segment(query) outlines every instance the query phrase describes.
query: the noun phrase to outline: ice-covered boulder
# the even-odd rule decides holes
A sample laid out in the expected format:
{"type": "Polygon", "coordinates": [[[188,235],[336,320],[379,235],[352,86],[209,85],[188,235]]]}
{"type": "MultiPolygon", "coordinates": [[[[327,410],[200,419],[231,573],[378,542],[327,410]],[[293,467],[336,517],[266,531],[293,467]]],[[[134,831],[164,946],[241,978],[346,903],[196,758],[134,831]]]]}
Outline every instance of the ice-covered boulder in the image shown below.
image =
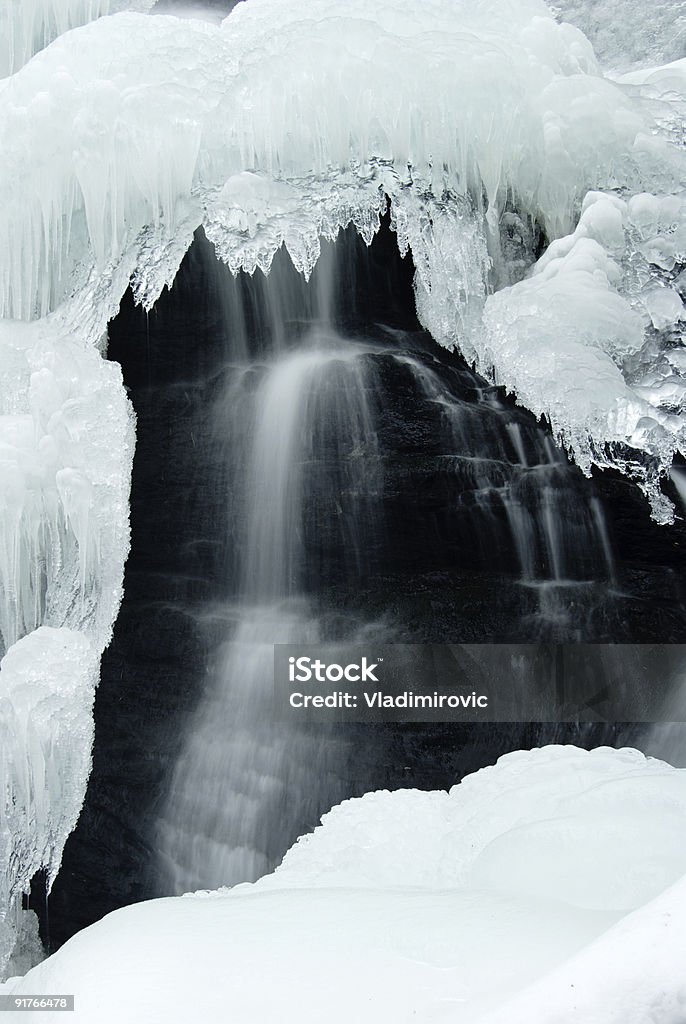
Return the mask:
{"type": "Polygon", "coordinates": [[[507,384],[533,413],[547,416],[556,436],[588,475],[593,465],[614,465],[642,483],[652,501],[654,517],[663,523],[672,519],[672,505],[663,497],[644,455],[667,471],[675,448],[686,448],[683,414],[686,403],[683,351],[679,342],[686,319],[686,309],[673,273],[686,252],[686,195],[663,197],[640,193],[626,202],[612,194],[588,193],[574,234],[553,241],[525,279],[488,297],[485,306],[482,331],[474,335],[478,364],[487,371],[491,366],[498,380],[507,384]]]}

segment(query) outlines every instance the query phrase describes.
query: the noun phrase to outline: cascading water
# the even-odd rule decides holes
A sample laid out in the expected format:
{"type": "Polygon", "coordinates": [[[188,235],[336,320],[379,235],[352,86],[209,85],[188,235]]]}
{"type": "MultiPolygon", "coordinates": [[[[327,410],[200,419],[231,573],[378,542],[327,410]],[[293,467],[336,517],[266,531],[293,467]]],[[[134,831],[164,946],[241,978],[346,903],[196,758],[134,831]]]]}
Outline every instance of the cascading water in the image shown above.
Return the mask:
{"type": "Polygon", "coordinates": [[[229,638],[220,646],[211,671],[209,685],[176,770],[160,832],[163,855],[173,891],[254,879],[267,871],[282,851],[283,825],[310,804],[315,812],[327,798],[318,791],[313,770],[329,759],[323,730],[315,736],[284,729],[269,719],[269,700],[273,683],[273,643],[314,642],[323,639],[327,628],[303,592],[306,503],[334,495],[339,519],[339,542],[358,572],[365,547],[361,535],[375,529],[381,489],[381,464],[370,401],[376,387],[365,347],[338,336],[331,327],[329,278],[323,263],[316,306],[318,323],[290,348],[284,338],[287,287],[275,270],[271,309],[273,314],[272,355],[267,361],[226,367],[227,383],[218,407],[220,429],[225,432],[232,495],[236,496],[238,588],[235,605],[224,607],[229,638]]]}
{"type": "Polygon", "coordinates": [[[270,701],[273,684],[273,644],[395,636],[413,640],[412,626],[391,599],[360,615],[353,595],[388,572],[399,537],[386,520],[404,515],[397,479],[387,477],[384,465],[404,465],[409,477],[443,492],[439,507],[417,526],[428,545],[447,537],[458,562],[469,572],[475,553],[494,581],[520,576],[519,629],[533,639],[581,636],[588,623],[577,613],[584,601],[591,614],[611,604],[612,552],[601,505],[541,430],[463,366],[439,362],[422,334],[366,324],[344,334],[340,323],[351,320],[360,255],[359,242],[350,231],[325,250],[310,285],[304,285],[285,258],[276,260],[269,277],[239,284],[225,278],[222,301],[227,328],[227,359],[211,417],[226,489],[226,601],[206,606],[198,618],[210,637],[207,682],[173,775],[158,831],[164,890],[177,892],[253,879],[270,869],[298,831],[347,790],[341,779],[344,742],[332,743],[330,735],[272,721],[270,701]],[[398,457],[393,394],[411,397],[425,422],[402,439],[398,457]],[[534,605],[524,596],[529,588],[538,598],[534,605]]]}
{"type": "Polygon", "coordinates": [[[518,629],[531,639],[560,640],[583,639],[590,615],[612,604],[614,575],[612,550],[603,508],[596,495],[580,493],[575,477],[564,457],[548,436],[530,422],[522,422],[511,409],[503,405],[495,389],[474,386],[471,400],[460,399],[431,369],[410,357],[398,356],[414,376],[426,400],[439,408],[448,469],[459,478],[459,500],[471,507],[477,533],[491,537],[492,551],[505,552],[514,548],[523,585],[533,589],[539,599],[528,626],[518,622],[518,629]],[[511,537],[504,536],[501,523],[504,510],[511,537]]]}

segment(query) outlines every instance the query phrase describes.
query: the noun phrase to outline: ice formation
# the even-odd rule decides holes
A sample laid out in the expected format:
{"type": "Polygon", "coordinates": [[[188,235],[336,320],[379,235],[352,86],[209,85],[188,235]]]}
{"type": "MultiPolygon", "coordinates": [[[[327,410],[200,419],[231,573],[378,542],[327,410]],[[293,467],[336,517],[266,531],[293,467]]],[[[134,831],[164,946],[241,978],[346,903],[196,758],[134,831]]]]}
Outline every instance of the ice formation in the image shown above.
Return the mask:
{"type": "Polygon", "coordinates": [[[441,4],[396,0],[371,11],[365,2],[253,0],[239,5],[221,25],[129,14],[98,20],[57,40],[2,86],[1,234],[16,240],[0,262],[0,312],[22,320],[44,315],[69,300],[99,309],[99,330],[131,277],[136,297],[149,307],[173,276],[195,228],[201,225],[231,269],[269,269],[276,248],[285,243],[298,267],[308,274],[319,254],[319,241],[351,221],[370,239],[389,198],[401,248],[411,247],[417,266],[418,312],[440,342],[456,347],[553,423],[556,433],[588,473],[591,464],[615,465],[637,479],[651,497],[656,518],[666,522],[672,511],[658,487],[684,437],[678,413],[683,381],[676,272],[683,259],[683,150],[679,148],[678,90],[683,94],[684,69],[673,67],[664,86],[603,78],[588,41],[574,26],[556,22],[542,0],[441,4]],[[581,243],[579,215],[593,206],[613,206],[626,204],[622,252],[614,226],[589,213],[590,235],[607,257],[581,243]],[[537,239],[571,235],[578,244],[556,267],[549,256],[533,268],[537,239]],[[614,309],[622,312],[610,345],[597,343],[614,309]],[[566,311],[584,306],[583,330],[575,334],[566,311]],[[652,214],[633,216],[647,195],[654,195],[652,214]]]}
{"type": "Polygon", "coordinates": [[[90,631],[101,650],[108,637],[121,599],[122,567],[128,544],[128,474],[134,446],[132,416],[123,390],[119,365],[105,361],[98,351],[40,321],[34,324],[0,322],[0,507],[3,511],[0,532],[0,644],[6,649],[41,624],[90,631]]]}
{"type": "Polygon", "coordinates": [[[0,6],[0,78],[6,77],[19,69],[37,52],[62,33],[105,15],[125,10],[146,11],[152,7],[156,0],[4,0],[0,6]]]}
{"type": "Polygon", "coordinates": [[[580,1020],[597,1024],[682,1024],[686,985],[682,968],[686,925],[686,773],[631,750],[550,747],[507,755],[446,793],[407,791],[373,793],[335,808],[313,834],[298,841],[275,874],[232,889],[153,901],[120,910],[75,936],[57,953],[3,990],[10,993],[76,992],[75,1021],[179,1023],[186,1020],[272,1022],[385,1022],[402,1020],[554,1024],[571,1018],[572,1003],[580,1020]]]}
{"type": "Polygon", "coordinates": [[[104,360],[97,349],[64,332],[57,321],[47,320],[31,323],[0,321],[0,652],[7,652],[0,666],[0,847],[9,871],[0,875],[0,976],[12,949],[20,897],[41,865],[47,869],[50,885],[56,873],[64,843],[77,819],[87,782],[92,735],[91,707],[100,654],[108,640],[121,598],[124,559],[128,551],[128,487],[134,443],[133,419],[117,365],[104,360]]]}
{"type": "Polygon", "coordinates": [[[93,731],[92,705],[98,673],[98,652],[85,634],[70,629],[41,626],[14,644],[0,664],[0,776],[3,788],[3,800],[0,804],[0,863],[8,866],[0,876],[0,972],[4,969],[15,944],[15,932],[21,911],[21,897],[29,888],[33,874],[44,867],[51,886],[59,867],[64,843],[78,820],[89,772],[93,731]]]}
{"type": "Polygon", "coordinates": [[[686,48],[686,14],[682,0],[651,0],[649,7],[641,0],[556,0],[552,5],[563,18],[581,29],[593,44],[596,54],[606,67],[616,69],[648,64],[660,64],[682,57],[686,48]]]}

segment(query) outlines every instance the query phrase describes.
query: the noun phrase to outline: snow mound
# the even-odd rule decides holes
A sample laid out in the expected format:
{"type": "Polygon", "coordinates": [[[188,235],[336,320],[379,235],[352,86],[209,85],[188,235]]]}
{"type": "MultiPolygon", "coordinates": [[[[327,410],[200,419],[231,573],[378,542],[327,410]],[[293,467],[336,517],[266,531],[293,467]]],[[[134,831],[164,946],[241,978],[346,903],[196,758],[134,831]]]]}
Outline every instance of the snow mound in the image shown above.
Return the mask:
{"type": "Polygon", "coordinates": [[[74,992],[76,1000],[75,1022],[171,1024],[179,1020],[319,1023],[324,1015],[331,1024],[449,1019],[456,1022],[563,1022],[582,1006],[584,1024],[682,1023],[686,986],[682,968],[686,918],[686,878],[662,896],[662,889],[686,872],[685,815],[686,773],[630,750],[551,748],[511,754],[445,793],[374,793],[334,808],[315,832],[299,841],[272,876],[228,890],[153,901],[118,911],[76,936],[57,953],[3,990],[8,993],[74,992]]]}
{"type": "Polygon", "coordinates": [[[585,1024],[681,1024],[686,1015],[686,974],[684,970],[684,951],[686,947],[686,880],[682,880],[652,902],[624,919],[576,955],[496,1011],[482,1019],[482,1024],[563,1024],[576,1020],[585,1024]]]}
{"type": "Polygon", "coordinates": [[[531,751],[519,751],[501,757],[495,766],[469,776],[448,793],[411,791],[377,792],[343,803],[324,816],[321,826],[298,841],[263,886],[371,886],[496,889],[517,897],[549,899],[591,909],[629,911],[645,903],[686,873],[686,773],[631,749],[598,748],[590,752],[569,746],[553,746],[531,751]]]}

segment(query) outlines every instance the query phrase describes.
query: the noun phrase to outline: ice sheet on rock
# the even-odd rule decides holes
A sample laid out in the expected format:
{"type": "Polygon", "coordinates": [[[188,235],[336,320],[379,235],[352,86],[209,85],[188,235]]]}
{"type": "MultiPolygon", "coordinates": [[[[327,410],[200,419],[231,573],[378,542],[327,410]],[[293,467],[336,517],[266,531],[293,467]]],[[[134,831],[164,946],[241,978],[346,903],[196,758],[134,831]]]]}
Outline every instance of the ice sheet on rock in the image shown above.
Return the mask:
{"type": "Polygon", "coordinates": [[[97,350],[61,333],[53,323],[0,322],[0,599],[0,643],[5,650],[40,624],[86,630],[100,652],[106,644],[121,599],[123,567],[128,550],[128,494],[134,443],[133,416],[123,387],[120,367],[103,359],[97,350]]]}
{"type": "MultiPolygon", "coordinates": [[[[7,964],[4,970],[8,978],[25,974],[45,958],[46,952],[40,937],[40,930],[39,921],[35,911],[17,906],[10,912],[15,916],[14,935],[14,946],[7,964]]],[[[0,995],[2,992],[2,983],[0,983],[0,995]]]]}
{"type": "Polygon", "coordinates": [[[125,10],[146,11],[152,7],[156,0],[4,0],[0,6],[0,78],[10,75],[19,69],[37,52],[62,33],[105,15],[125,10]]]}
{"type": "Polygon", "coordinates": [[[93,731],[92,708],[100,655],[85,635],[65,628],[58,629],[42,626],[13,645],[0,664],[0,865],[0,976],[15,945],[14,931],[21,908],[21,894],[27,892],[33,875],[43,866],[51,886],[59,868],[64,844],[79,815],[89,772],[93,731]]]}
{"type": "MultiPolygon", "coordinates": [[[[683,147],[686,118],[686,57],[670,63],[614,76],[616,80],[628,93],[641,101],[646,108],[652,110],[657,128],[665,137],[670,138],[675,145],[683,147]]],[[[686,27],[686,14],[681,20],[686,27]]]]}
{"type": "Polygon", "coordinates": [[[506,1007],[514,1011],[493,1021],[569,1021],[578,982],[584,1023],[644,1024],[658,1007],[660,1024],[681,1024],[684,992],[683,939],[686,926],[686,889],[682,881],[662,897],[659,890],[686,870],[685,817],[686,773],[630,750],[550,748],[512,753],[444,794],[409,791],[370,794],[335,808],[312,835],[300,840],[274,875],[230,890],[148,902],[121,910],[81,933],[9,989],[15,993],[77,992],[75,1023],[141,1021],[152,1024],[233,1019],[265,1024],[278,1020],[315,1024],[325,1015],[330,1024],[447,1020],[475,1024],[506,1007]],[[355,984],[341,984],[341,969],[355,984]],[[267,971],[270,984],[254,984],[267,971]]]}

